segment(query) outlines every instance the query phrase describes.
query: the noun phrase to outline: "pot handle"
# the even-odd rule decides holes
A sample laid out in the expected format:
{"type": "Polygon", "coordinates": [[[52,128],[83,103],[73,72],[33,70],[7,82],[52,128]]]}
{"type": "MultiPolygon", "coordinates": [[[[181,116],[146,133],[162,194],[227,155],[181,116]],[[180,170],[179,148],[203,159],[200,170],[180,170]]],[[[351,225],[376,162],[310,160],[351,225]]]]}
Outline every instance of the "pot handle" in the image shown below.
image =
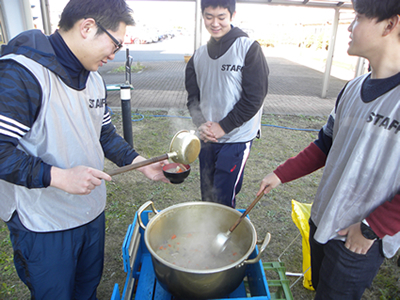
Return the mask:
{"type": "Polygon", "coordinates": [[[155,208],[154,203],[152,201],[148,201],[142,205],[138,210],[137,214],[138,216],[138,221],[140,226],[144,231],[146,228],[146,227],[143,222],[141,216],[144,210],[150,206],[151,206],[152,210],[155,214],[158,214],[158,212],[155,208]]]}
{"type": "Polygon", "coordinates": [[[260,260],[263,253],[269,243],[271,239],[271,234],[268,232],[260,248],[259,254],[253,259],[246,260],[244,261],[240,264],[235,267],[238,268],[239,268],[243,266],[244,265],[257,263],[260,260]]]}

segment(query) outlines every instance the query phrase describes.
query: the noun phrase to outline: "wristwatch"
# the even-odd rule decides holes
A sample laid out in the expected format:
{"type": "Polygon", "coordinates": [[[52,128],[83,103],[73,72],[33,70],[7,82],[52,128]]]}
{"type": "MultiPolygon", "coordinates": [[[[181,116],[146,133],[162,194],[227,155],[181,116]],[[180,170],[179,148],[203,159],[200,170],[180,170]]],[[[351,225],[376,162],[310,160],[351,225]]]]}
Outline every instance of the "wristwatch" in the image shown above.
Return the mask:
{"type": "Polygon", "coordinates": [[[367,239],[374,240],[379,238],[373,230],[368,225],[363,222],[361,222],[360,226],[362,235],[367,239]]]}

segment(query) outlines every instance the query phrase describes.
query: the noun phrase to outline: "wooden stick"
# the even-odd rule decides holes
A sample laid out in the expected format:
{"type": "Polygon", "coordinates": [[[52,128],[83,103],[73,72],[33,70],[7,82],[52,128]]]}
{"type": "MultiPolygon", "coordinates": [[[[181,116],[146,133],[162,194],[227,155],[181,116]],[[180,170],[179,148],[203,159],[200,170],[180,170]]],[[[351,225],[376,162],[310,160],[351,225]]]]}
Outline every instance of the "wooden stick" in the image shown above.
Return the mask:
{"type": "Polygon", "coordinates": [[[138,168],[164,160],[169,158],[169,154],[165,154],[160,156],[152,158],[146,160],[121,167],[108,172],[109,175],[112,176],[119,174],[138,168]]]}

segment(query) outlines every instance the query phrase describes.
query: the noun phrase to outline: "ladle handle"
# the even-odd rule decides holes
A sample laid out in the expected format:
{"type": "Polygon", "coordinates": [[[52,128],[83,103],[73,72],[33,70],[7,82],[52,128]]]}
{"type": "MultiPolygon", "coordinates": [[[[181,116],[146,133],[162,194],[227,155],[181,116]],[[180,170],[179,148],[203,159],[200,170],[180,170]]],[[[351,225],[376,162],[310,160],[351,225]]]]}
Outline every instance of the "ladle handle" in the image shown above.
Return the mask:
{"type": "Polygon", "coordinates": [[[168,153],[157,157],[155,157],[139,162],[128,165],[112,170],[109,172],[107,173],[111,176],[113,176],[119,174],[138,168],[157,162],[170,158],[168,153]]]}
{"type": "Polygon", "coordinates": [[[255,199],[241,216],[237,220],[230,228],[229,231],[232,232],[246,216],[257,203],[263,196],[264,194],[264,190],[269,186],[267,185],[264,189],[261,194],[256,197],[255,199]]]}

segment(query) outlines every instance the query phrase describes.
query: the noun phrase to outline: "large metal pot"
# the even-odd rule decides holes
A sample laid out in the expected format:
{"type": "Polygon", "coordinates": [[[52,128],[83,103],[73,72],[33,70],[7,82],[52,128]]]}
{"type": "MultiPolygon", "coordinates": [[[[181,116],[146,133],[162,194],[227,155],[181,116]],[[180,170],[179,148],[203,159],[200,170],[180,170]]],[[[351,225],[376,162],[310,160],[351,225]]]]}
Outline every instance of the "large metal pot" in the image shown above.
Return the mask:
{"type": "Polygon", "coordinates": [[[252,259],[247,259],[255,248],[257,241],[257,235],[254,227],[248,218],[244,219],[231,235],[227,251],[231,245],[240,250],[236,260],[221,267],[206,269],[185,268],[174,264],[157,254],[157,250],[168,237],[193,232],[200,232],[206,230],[208,234],[215,235],[226,230],[240,217],[241,213],[235,209],[219,204],[207,202],[188,202],[175,205],[158,212],[155,208],[153,202],[147,201],[138,211],[138,218],[140,226],[145,230],[144,241],[151,255],[155,273],[159,282],[165,289],[178,298],[187,299],[204,299],[224,297],[234,291],[244,279],[246,265],[258,262],[270,239],[270,234],[268,233],[256,258],[252,259]],[[145,209],[151,207],[155,214],[145,227],[140,216],[145,209]]]}

